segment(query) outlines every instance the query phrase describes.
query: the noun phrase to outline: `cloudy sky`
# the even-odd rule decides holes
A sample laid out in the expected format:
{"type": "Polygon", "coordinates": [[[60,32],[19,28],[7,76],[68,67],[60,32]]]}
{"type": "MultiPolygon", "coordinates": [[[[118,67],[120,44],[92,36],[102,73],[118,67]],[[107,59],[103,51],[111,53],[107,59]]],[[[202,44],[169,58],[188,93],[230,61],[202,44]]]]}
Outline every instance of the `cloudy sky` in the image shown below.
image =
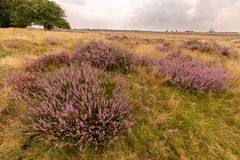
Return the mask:
{"type": "Polygon", "coordinates": [[[127,29],[150,30],[162,31],[163,30],[184,30],[207,31],[213,28],[217,31],[235,31],[240,32],[240,0],[54,0],[65,10],[67,18],[70,23],[72,28],[83,28],[116,29],[127,29]]]}

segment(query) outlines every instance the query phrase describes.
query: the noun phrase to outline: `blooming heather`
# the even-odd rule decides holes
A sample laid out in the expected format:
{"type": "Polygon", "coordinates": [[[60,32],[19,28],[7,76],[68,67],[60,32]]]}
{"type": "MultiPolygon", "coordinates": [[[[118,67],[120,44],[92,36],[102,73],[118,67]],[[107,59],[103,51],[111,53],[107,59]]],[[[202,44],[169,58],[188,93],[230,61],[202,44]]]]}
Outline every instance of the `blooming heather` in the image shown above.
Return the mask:
{"type": "Polygon", "coordinates": [[[26,133],[33,135],[41,139],[42,138],[58,147],[76,148],[82,151],[89,147],[96,147],[112,143],[123,133],[130,130],[131,122],[129,117],[130,109],[126,96],[120,93],[117,80],[113,80],[106,74],[98,70],[86,65],[82,65],[79,67],[72,66],[69,68],[65,68],[42,81],[42,86],[44,89],[44,94],[40,94],[37,98],[37,103],[31,105],[27,114],[23,116],[26,127],[26,133]]]}
{"type": "Polygon", "coordinates": [[[184,48],[192,50],[196,50],[203,53],[207,52],[209,53],[216,54],[229,57],[237,58],[238,56],[238,55],[237,51],[234,50],[228,47],[223,46],[216,44],[218,43],[212,42],[205,42],[205,43],[197,41],[198,40],[192,40],[190,41],[186,41],[183,45],[184,48]]]}
{"type": "Polygon", "coordinates": [[[55,67],[63,66],[68,65],[69,65],[70,61],[70,58],[68,54],[64,52],[59,52],[61,53],[54,54],[50,54],[44,55],[36,60],[31,65],[26,68],[27,71],[35,72],[46,71],[53,69],[55,67]]]}
{"type": "Polygon", "coordinates": [[[22,71],[9,77],[5,80],[6,84],[5,82],[6,86],[7,86],[12,88],[14,92],[14,95],[17,99],[24,100],[31,98],[33,98],[42,91],[41,83],[38,83],[36,77],[40,77],[40,75],[38,74],[26,71],[22,71]]]}
{"type": "Polygon", "coordinates": [[[175,86],[181,86],[181,87],[193,90],[202,92],[207,91],[211,91],[215,92],[223,90],[227,88],[228,76],[228,75],[225,71],[218,69],[211,68],[192,59],[193,58],[182,57],[175,55],[174,55],[167,57],[163,58],[159,58],[156,62],[156,69],[158,73],[163,75],[169,77],[169,81],[175,86]]]}
{"type": "Polygon", "coordinates": [[[92,41],[85,44],[84,44],[77,48],[73,56],[73,62],[78,63],[87,62],[94,66],[95,67],[108,71],[119,70],[125,72],[129,71],[134,65],[134,55],[131,53],[114,45],[105,43],[101,41],[92,41]]]}

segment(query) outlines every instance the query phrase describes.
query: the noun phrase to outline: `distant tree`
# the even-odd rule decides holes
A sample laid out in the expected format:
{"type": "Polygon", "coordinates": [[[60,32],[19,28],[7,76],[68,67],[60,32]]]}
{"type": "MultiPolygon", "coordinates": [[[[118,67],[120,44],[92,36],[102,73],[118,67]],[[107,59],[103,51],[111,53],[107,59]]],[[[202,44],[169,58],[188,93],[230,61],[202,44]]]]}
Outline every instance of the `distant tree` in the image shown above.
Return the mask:
{"type": "Polygon", "coordinates": [[[9,26],[17,27],[21,27],[23,28],[31,25],[32,24],[36,24],[41,25],[47,30],[53,29],[55,27],[66,29],[70,29],[70,24],[66,21],[65,16],[64,10],[56,3],[52,1],[48,0],[0,0],[1,1],[0,6],[0,27],[11,27],[9,26]]]}
{"type": "Polygon", "coordinates": [[[8,0],[0,0],[0,27],[10,27],[10,7],[8,2],[6,1],[8,0]]]}
{"type": "Polygon", "coordinates": [[[47,30],[53,29],[55,27],[67,29],[71,28],[70,27],[69,23],[64,19],[65,17],[65,13],[63,9],[56,3],[52,1],[46,0],[32,0],[33,12],[33,23],[35,23],[41,25],[47,30]]]}
{"type": "Polygon", "coordinates": [[[215,33],[216,32],[213,28],[208,31],[211,33],[215,33]]]}

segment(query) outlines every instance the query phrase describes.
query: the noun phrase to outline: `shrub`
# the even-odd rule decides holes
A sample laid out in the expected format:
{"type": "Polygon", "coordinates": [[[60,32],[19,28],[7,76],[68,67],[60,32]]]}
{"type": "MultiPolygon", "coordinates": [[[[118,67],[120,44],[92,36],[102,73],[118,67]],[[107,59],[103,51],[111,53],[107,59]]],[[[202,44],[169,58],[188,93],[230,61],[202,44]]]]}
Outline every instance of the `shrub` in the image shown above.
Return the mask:
{"type": "Polygon", "coordinates": [[[113,40],[120,41],[129,40],[130,38],[126,36],[121,35],[123,36],[113,35],[115,36],[110,36],[106,38],[109,40],[113,40]]]}
{"type": "Polygon", "coordinates": [[[38,83],[36,77],[40,76],[31,72],[23,71],[22,71],[18,73],[6,78],[5,83],[6,86],[12,88],[14,92],[14,97],[15,97],[20,100],[24,100],[29,99],[29,97],[33,98],[36,97],[39,92],[42,91],[41,83],[38,83]]]}
{"type": "Polygon", "coordinates": [[[170,56],[163,58],[159,58],[156,62],[156,69],[158,73],[168,77],[171,84],[175,86],[179,86],[196,91],[204,92],[205,91],[211,91],[215,92],[223,90],[227,88],[228,76],[228,74],[222,70],[218,69],[211,68],[203,64],[199,63],[199,62],[188,57],[182,57],[178,55],[170,55],[170,56]]]}
{"type": "Polygon", "coordinates": [[[163,45],[166,41],[163,39],[156,39],[148,38],[145,38],[137,40],[141,43],[146,44],[154,44],[163,43],[163,45]]]}
{"type": "Polygon", "coordinates": [[[29,111],[23,115],[24,123],[26,126],[25,131],[28,135],[32,135],[45,140],[51,144],[61,148],[64,147],[76,149],[80,149],[82,151],[89,147],[96,147],[112,143],[123,133],[130,129],[131,125],[130,116],[129,117],[130,109],[126,96],[119,92],[118,81],[111,79],[108,75],[103,73],[103,72],[86,65],[81,65],[80,67],[72,66],[69,68],[65,68],[47,78],[47,79],[42,80],[42,86],[45,92],[37,97],[37,102],[31,105],[29,111]]]}
{"type": "Polygon", "coordinates": [[[91,41],[91,42],[84,44],[77,48],[73,56],[73,62],[78,63],[87,62],[94,66],[104,70],[107,71],[119,70],[125,72],[129,71],[134,65],[134,56],[133,54],[114,45],[108,44],[101,41],[91,41]]]}
{"type": "Polygon", "coordinates": [[[214,54],[216,54],[229,57],[237,58],[238,56],[238,55],[237,51],[234,50],[228,47],[218,45],[217,43],[213,42],[205,42],[205,43],[197,41],[198,40],[193,40],[189,41],[186,41],[183,45],[183,47],[191,50],[196,50],[203,53],[206,52],[214,54]]]}
{"type": "Polygon", "coordinates": [[[32,72],[42,72],[51,70],[56,67],[67,65],[69,65],[70,61],[70,58],[68,54],[64,52],[61,52],[57,54],[51,54],[43,55],[43,56],[39,58],[35,61],[29,66],[28,66],[26,70],[32,72]]]}

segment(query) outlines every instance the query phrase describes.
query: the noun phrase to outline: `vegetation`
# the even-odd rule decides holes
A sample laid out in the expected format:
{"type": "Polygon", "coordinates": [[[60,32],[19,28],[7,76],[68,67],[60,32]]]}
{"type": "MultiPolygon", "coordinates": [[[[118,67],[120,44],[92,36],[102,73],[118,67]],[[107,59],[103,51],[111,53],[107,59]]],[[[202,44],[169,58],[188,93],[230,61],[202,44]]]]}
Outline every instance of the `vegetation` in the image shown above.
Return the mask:
{"type": "Polygon", "coordinates": [[[24,28],[33,24],[42,25],[45,29],[49,30],[54,28],[55,27],[66,29],[69,29],[70,27],[69,23],[64,19],[65,15],[64,11],[59,5],[52,1],[46,0],[3,0],[3,4],[1,1],[0,9],[1,7],[0,14],[1,19],[0,23],[0,27],[17,27],[24,28]]]}
{"type": "Polygon", "coordinates": [[[57,54],[53,54],[43,55],[43,56],[39,58],[35,61],[29,66],[27,66],[26,70],[32,72],[42,72],[51,70],[53,67],[53,69],[59,66],[66,66],[70,64],[70,58],[68,54],[64,52],[62,52],[57,54]]]}
{"type": "Polygon", "coordinates": [[[10,25],[10,6],[8,2],[8,0],[1,0],[0,7],[0,27],[9,27],[10,25]]]}
{"type": "Polygon", "coordinates": [[[100,41],[92,41],[77,48],[73,56],[73,61],[76,63],[88,62],[92,64],[94,66],[103,69],[107,71],[120,70],[124,72],[126,72],[130,70],[134,65],[134,55],[126,50],[120,48],[114,45],[104,43],[100,41]]]}
{"type": "Polygon", "coordinates": [[[45,139],[47,143],[49,143],[59,148],[69,148],[83,151],[91,146],[95,147],[114,142],[121,133],[123,133],[127,130],[130,130],[131,124],[129,117],[130,108],[127,100],[125,96],[119,93],[118,84],[107,75],[98,70],[92,68],[86,65],[82,65],[80,66],[73,66],[63,69],[58,73],[54,73],[49,76],[43,76],[43,79],[37,81],[25,80],[25,83],[32,83],[32,86],[38,86],[39,90],[35,90],[28,88],[23,88],[22,92],[28,93],[31,92],[26,99],[26,103],[28,104],[28,112],[23,114],[23,124],[25,125],[24,132],[29,136],[39,139],[45,139]]]}
{"type": "MultiPolygon", "coordinates": [[[[0,66],[0,159],[6,160],[17,159],[69,159],[73,160],[82,159],[128,159],[132,160],[145,159],[224,159],[237,160],[240,156],[239,116],[240,90],[240,64],[239,59],[215,54],[202,54],[198,51],[181,48],[182,42],[194,38],[200,41],[208,39],[227,46],[239,51],[237,47],[239,45],[235,39],[227,40],[225,36],[178,35],[129,33],[125,33],[131,40],[132,46],[127,45],[126,40],[108,40],[112,33],[84,32],[78,33],[39,31],[41,30],[9,29],[0,29],[0,48],[1,53],[0,66]],[[129,72],[122,73],[117,70],[103,71],[100,66],[95,66],[90,59],[80,63],[74,63],[74,55],[78,47],[89,45],[93,40],[98,42],[102,39],[103,49],[110,44],[126,51],[134,54],[134,68],[129,72]],[[156,43],[156,39],[162,39],[170,43],[171,47],[181,49],[175,53],[171,51],[165,52],[156,51],[156,47],[162,44],[156,43]],[[176,76],[184,77],[184,83],[171,84],[171,75],[166,77],[162,67],[173,70],[176,76]],[[192,89],[191,84],[197,83],[199,79],[221,87],[217,88],[210,86],[211,90],[192,89]],[[136,43],[143,39],[148,39],[148,43],[136,43]],[[180,67],[180,72],[176,70],[175,64],[180,67]],[[189,83],[188,79],[194,79],[193,83],[189,83]],[[168,63],[162,66],[163,61],[168,63]],[[80,119],[80,124],[75,120],[80,119]],[[90,137],[94,135],[95,139],[90,137]]],[[[107,58],[100,63],[109,62],[107,58]]],[[[90,53],[102,54],[98,51],[90,53]]],[[[118,33],[121,38],[122,33],[118,33]]]]}
{"type": "Polygon", "coordinates": [[[163,75],[169,78],[169,81],[175,86],[181,86],[184,88],[193,90],[201,92],[206,91],[215,91],[215,92],[227,89],[228,84],[228,75],[226,72],[219,69],[211,68],[203,64],[202,64],[195,60],[189,57],[185,57],[178,55],[174,54],[172,55],[168,55],[168,57],[163,58],[159,58],[156,63],[156,69],[158,73],[158,74],[163,75]]]}
{"type": "Polygon", "coordinates": [[[226,47],[216,44],[218,43],[212,42],[207,42],[203,43],[196,40],[192,40],[190,41],[186,41],[183,46],[185,46],[183,47],[191,50],[195,50],[199,51],[203,53],[207,53],[218,54],[223,56],[234,57],[234,58],[238,57],[238,53],[235,50],[228,47],[226,47]]]}

